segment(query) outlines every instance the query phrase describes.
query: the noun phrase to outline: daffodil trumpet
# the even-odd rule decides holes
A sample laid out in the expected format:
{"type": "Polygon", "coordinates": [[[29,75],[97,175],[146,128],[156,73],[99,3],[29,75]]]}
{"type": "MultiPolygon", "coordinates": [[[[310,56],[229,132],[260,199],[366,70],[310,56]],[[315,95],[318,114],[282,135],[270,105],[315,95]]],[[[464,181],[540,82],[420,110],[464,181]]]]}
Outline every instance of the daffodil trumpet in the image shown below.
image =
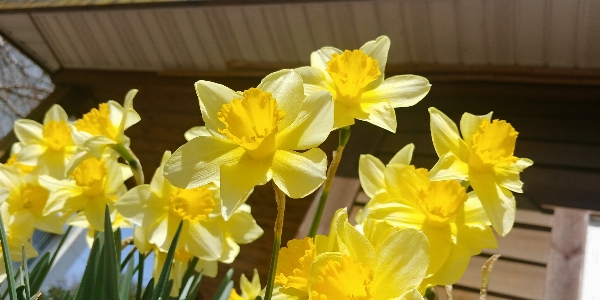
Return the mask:
{"type": "Polygon", "coordinates": [[[348,141],[351,133],[350,126],[346,126],[339,129],[339,138],[338,145],[337,149],[332,157],[332,161],[330,165],[327,173],[327,177],[323,186],[322,192],[320,196],[317,208],[307,235],[308,236],[314,239],[316,235],[327,199],[329,194],[330,189],[338,167],[342,157],[343,152],[348,141]]]}
{"type": "Polygon", "coordinates": [[[278,209],[275,223],[274,232],[275,233],[273,246],[273,250],[272,254],[264,299],[266,300],[270,300],[273,292],[274,283],[276,274],[279,252],[281,244],[281,237],[283,228],[283,224],[285,207],[286,195],[274,182],[273,186],[278,209]]]}

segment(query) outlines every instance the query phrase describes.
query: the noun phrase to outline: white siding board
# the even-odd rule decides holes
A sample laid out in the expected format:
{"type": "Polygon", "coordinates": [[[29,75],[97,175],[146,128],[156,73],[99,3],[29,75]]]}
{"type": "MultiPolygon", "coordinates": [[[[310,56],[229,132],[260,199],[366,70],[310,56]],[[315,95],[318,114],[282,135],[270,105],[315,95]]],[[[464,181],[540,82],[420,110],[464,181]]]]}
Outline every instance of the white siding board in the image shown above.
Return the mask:
{"type": "Polygon", "coordinates": [[[457,27],[459,34],[459,48],[462,62],[466,64],[482,65],[488,63],[487,51],[487,47],[485,39],[485,28],[486,24],[483,15],[483,1],[463,0],[458,0],[455,2],[456,6],[456,13],[457,27]]]}
{"type": "Polygon", "coordinates": [[[284,14],[282,5],[268,5],[263,8],[263,11],[269,31],[274,42],[274,48],[278,54],[281,62],[297,62],[301,60],[298,54],[293,40],[284,14]]]}
{"type": "Polygon", "coordinates": [[[333,32],[332,23],[327,14],[326,7],[320,4],[311,3],[304,6],[306,19],[309,25],[310,31],[317,50],[323,47],[328,46],[332,46],[338,48],[343,47],[335,39],[333,32]]]}
{"type": "Polygon", "coordinates": [[[216,39],[207,19],[205,11],[202,7],[194,9],[186,10],[189,19],[192,21],[196,36],[200,40],[209,62],[213,69],[220,70],[225,70],[227,69],[225,60],[216,42],[215,44],[216,39]]]}
{"type": "Polygon", "coordinates": [[[297,53],[299,57],[299,62],[305,65],[310,64],[310,56],[312,52],[317,50],[323,45],[315,45],[312,39],[308,22],[305,15],[304,7],[300,5],[284,5],[283,10],[289,27],[290,33],[295,45],[297,53]]]}
{"type": "Polygon", "coordinates": [[[515,33],[515,64],[522,66],[540,66],[544,64],[544,55],[545,17],[544,0],[517,0],[515,4],[515,25],[514,29],[515,33]]]}
{"type": "Polygon", "coordinates": [[[327,10],[328,15],[331,20],[335,40],[340,49],[357,49],[362,45],[358,41],[355,33],[356,29],[352,12],[350,9],[349,3],[343,2],[338,3],[328,3],[324,4],[327,10]]]}
{"type": "Polygon", "coordinates": [[[53,15],[49,14],[40,14],[38,19],[41,24],[40,28],[43,28],[44,33],[46,37],[53,45],[52,47],[59,58],[58,58],[63,66],[68,67],[77,67],[76,55],[64,33],[57,24],[56,20],[55,20],[53,15]]]}
{"type": "Polygon", "coordinates": [[[177,27],[175,18],[172,13],[172,10],[168,9],[162,10],[155,10],[154,15],[159,25],[160,30],[164,38],[167,42],[166,46],[174,56],[177,65],[177,69],[191,69],[194,64],[190,53],[189,53],[180,33],[180,31],[177,27]]]}
{"type": "Polygon", "coordinates": [[[402,8],[407,34],[409,47],[413,63],[430,63],[434,62],[433,43],[431,39],[431,27],[429,21],[429,14],[427,4],[427,2],[421,1],[407,1],[402,3],[402,8]]]}
{"type": "Polygon", "coordinates": [[[457,64],[460,62],[458,52],[458,46],[456,28],[456,22],[454,12],[453,1],[433,1],[428,3],[429,19],[431,27],[431,32],[432,46],[436,63],[447,64],[457,64]]]}
{"type": "Polygon", "coordinates": [[[204,51],[204,50],[199,41],[194,34],[194,31],[191,25],[191,23],[184,9],[177,9],[172,11],[174,18],[175,24],[173,25],[177,26],[179,34],[180,34],[183,41],[183,46],[186,50],[190,57],[191,63],[190,68],[193,64],[193,66],[199,69],[208,69],[209,67],[204,51]]]}
{"type": "Polygon", "coordinates": [[[273,43],[261,6],[249,6],[244,8],[244,10],[252,36],[257,46],[258,52],[262,61],[269,62],[275,62],[280,60],[273,45],[273,43]]]}
{"type": "Polygon", "coordinates": [[[243,10],[241,7],[229,7],[225,12],[229,21],[231,24],[232,32],[242,50],[240,54],[242,59],[246,61],[255,62],[260,61],[260,58],[250,31],[250,29],[243,10]]]}
{"type": "Polygon", "coordinates": [[[163,62],[154,48],[154,43],[145,27],[141,18],[138,11],[132,11],[129,13],[125,14],[125,18],[131,27],[132,33],[135,34],[145,58],[145,69],[151,69],[160,70],[164,69],[163,62]]]}
{"type": "Polygon", "coordinates": [[[91,32],[91,38],[97,41],[99,47],[98,50],[102,52],[102,55],[106,58],[106,62],[98,62],[103,64],[104,68],[118,68],[122,63],[121,58],[115,53],[113,48],[110,44],[106,35],[106,31],[100,26],[102,26],[95,12],[83,12],[82,15],[89,27],[91,32]]]}
{"type": "Polygon", "coordinates": [[[487,21],[486,26],[486,31],[487,45],[489,53],[489,63],[496,65],[514,65],[514,37],[515,33],[514,26],[514,0],[486,0],[484,15],[487,21]]]}
{"type": "Polygon", "coordinates": [[[577,67],[582,68],[600,68],[600,1],[587,1],[582,3],[580,10],[580,27],[578,41],[577,67]]]}
{"type": "Polygon", "coordinates": [[[401,3],[394,1],[387,1],[385,2],[377,2],[377,14],[380,21],[380,26],[381,34],[387,35],[391,40],[391,44],[390,51],[388,55],[388,63],[397,64],[410,62],[410,53],[408,47],[407,38],[405,34],[403,22],[404,17],[402,15],[401,3]]]}
{"type": "Polygon", "coordinates": [[[82,66],[86,68],[90,67],[89,62],[90,64],[91,58],[87,52],[85,44],[85,40],[81,39],[79,35],[75,32],[74,25],[68,17],[68,14],[53,14],[52,17],[55,21],[54,26],[58,27],[62,33],[68,44],[65,48],[70,48],[73,62],[78,65],[82,66]]]}
{"type": "Polygon", "coordinates": [[[232,31],[230,22],[229,22],[225,13],[225,8],[210,7],[205,10],[207,18],[216,38],[214,42],[218,43],[226,62],[228,61],[239,60],[240,54],[243,51],[238,44],[232,31]]]}
{"type": "Polygon", "coordinates": [[[351,9],[355,25],[356,30],[356,34],[359,44],[362,45],[368,41],[376,39],[378,36],[382,35],[381,31],[379,28],[379,23],[374,2],[353,2],[349,4],[351,9]]]}
{"type": "Polygon", "coordinates": [[[163,63],[164,69],[177,69],[177,62],[174,57],[175,53],[173,53],[167,44],[167,41],[158,25],[155,14],[155,10],[139,10],[139,16],[152,41],[150,46],[153,47],[163,63]]]}
{"type": "Polygon", "coordinates": [[[94,37],[89,26],[89,22],[85,19],[83,14],[74,12],[68,15],[76,30],[78,35],[84,39],[84,44],[81,46],[86,48],[92,60],[90,62],[92,67],[100,65],[108,66],[109,62],[108,60],[100,48],[99,42],[103,42],[105,41],[100,41],[94,37]]]}
{"type": "Polygon", "coordinates": [[[578,6],[579,2],[573,1],[554,0],[550,2],[551,6],[550,16],[549,16],[551,24],[548,35],[549,39],[548,44],[544,45],[548,49],[547,64],[552,67],[575,67],[575,58],[577,39],[577,30],[578,24],[577,20],[578,14],[578,6]]]}
{"type": "MultiPolygon", "coordinates": [[[[134,68],[133,56],[129,54],[125,48],[125,44],[119,36],[118,32],[123,26],[120,21],[111,17],[112,12],[107,11],[103,11],[94,14],[104,35],[104,39],[99,41],[107,44],[110,48],[110,55],[115,55],[119,61],[118,65],[111,66],[112,68],[121,69],[130,69],[134,68]]],[[[109,66],[97,66],[103,69],[109,66]]]]}

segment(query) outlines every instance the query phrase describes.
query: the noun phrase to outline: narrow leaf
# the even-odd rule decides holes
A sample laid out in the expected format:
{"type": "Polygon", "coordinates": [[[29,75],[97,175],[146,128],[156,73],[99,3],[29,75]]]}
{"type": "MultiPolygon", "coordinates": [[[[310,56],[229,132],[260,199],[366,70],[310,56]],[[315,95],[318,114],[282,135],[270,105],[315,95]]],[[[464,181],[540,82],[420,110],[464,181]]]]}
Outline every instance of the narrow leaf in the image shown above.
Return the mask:
{"type": "Polygon", "coordinates": [[[115,237],[112,230],[112,223],[110,217],[109,205],[106,205],[105,210],[105,217],[104,228],[105,240],[103,252],[104,254],[104,278],[103,278],[105,298],[108,299],[119,299],[118,288],[118,281],[120,273],[120,265],[117,254],[117,250],[115,246],[115,237]]]}
{"type": "Polygon", "coordinates": [[[231,292],[233,288],[234,283],[233,281],[229,281],[224,287],[220,294],[216,294],[214,299],[217,300],[228,300],[230,297],[231,292]]]}
{"type": "Polygon", "coordinates": [[[92,294],[96,283],[96,276],[97,266],[99,262],[100,257],[104,242],[104,237],[103,233],[98,233],[96,237],[92,246],[88,260],[80,285],[77,290],[74,300],[86,300],[90,298],[85,297],[92,294]]]}
{"type": "Polygon", "coordinates": [[[30,282],[32,291],[39,291],[43,282],[49,271],[51,266],[50,263],[50,253],[46,252],[38,259],[37,263],[33,269],[30,274],[30,282]]]}
{"type": "Polygon", "coordinates": [[[3,256],[6,272],[8,284],[8,288],[10,295],[10,299],[15,300],[17,299],[16,284],[15,286],[13,267],[8,244],[7,239],[5,227],[1,215],[0,216],[0,240],[2,247],[3,256]]]}
{"type": "Polygon", "coordinates": [[[23,278],[21,282],[25,285],[25,294],[26,298],[31,298],[31,294],[29,278],[29,272],[28,267],[26,254],[25,250],[25,246],[23,244],[22,249],[22,258],[23,256],[22,270],[21,274],[23,274],[23,278]]]}
{"type": "Polygon", "coordinates": [[[233,288],[233,281],[231,281],[232,276],[234,271],[233,268],[230,268],[221,282],[217,291],[215,295],[214,299],[223,299],[223,295],[226,294],[228,295],[224,299],[228,299],[232,288],[233,288]],[[231,283],[231,286],[229,286],[229,283],[231,283]]]}
{"type": "Polygon", "coordinates": [[[172,265],[174,254],[177,247],[178,240],[182,229],[183,223],[183,219],[179,225],[172,241],[162,270],[155,288],[154,287],[153,296],[151,299],[156,300],[161,296],[162,296],[166,288],[172,265]]]}
{"type": "Polygon", "coordinates": [[[151,300],[153,296],[154,286],[154,278],[152,278],[149,282],[143,294],[142,299],[143,300],[151,300]]]}
{"type": "Polygon", "coordinates": [[[127,269],[124,275],[123,283],[120,286],[120,300],[129,300],[130,298],[131,289],[134,269],[133,266],[133,261],[130,261],[127,265],[127,269]]]}
{"type": "Polygon", "coordinates": [[[195,278],[193,283],[192,284],[191,289],[186,298],[186,300],[193,300],[197,298],[197,295],[199,290],[200,284],[202,277],[202,273],[199,273],[195,278]]]}
{"type": "Polygon", "coordinates": [[[185,285],[181,291],[178,300],[185,300],[188,293],[192,285],[194,280],[194,276],[190,276],[185,285]]]}
{"type": "Polygon", "coordinates": [[[144,253],[138,252],[138,265],[136,269],[140,269],[138,271],[138,280],[136,292],[136,300],[141,300],[142,298],[143,277],[144,271],[144,265],[145,259],[146,257],[144,253]]]}

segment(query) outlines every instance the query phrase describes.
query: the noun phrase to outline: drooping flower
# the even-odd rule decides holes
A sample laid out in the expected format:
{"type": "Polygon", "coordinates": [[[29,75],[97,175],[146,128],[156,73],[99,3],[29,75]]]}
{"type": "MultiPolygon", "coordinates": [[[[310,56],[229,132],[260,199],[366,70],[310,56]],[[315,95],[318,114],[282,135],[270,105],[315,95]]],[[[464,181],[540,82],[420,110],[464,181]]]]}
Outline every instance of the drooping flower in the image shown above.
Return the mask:
{"type": "Polygon", "coordinates": [[[81,148],[98,158],[101,156],[106,146],[117,145],[121,145],[127,148],[130,142],[129,138],[125,136],[124,131],[141,120],[140,116],[133,108],[133,99],[138,91],[133,89],[127,93],[123,107],[118,102],[111,100],[106,103],[100,104],[98,109],[95,108],[74,123],[73,137],[76,144],[81,148]]]}
{"type": "Polygon", "coordinates": [[[70,161],[78,150],[72,138],[72,125],[69,123],[67,114],[61,106],[54,104],[45,115],[43,125],[32,120],[24,119],[15,121],[14,130],[15,134],[19,140],[21,149],[18,151],[16,159],[19,163],[29,166],[41,168],[44,172],[58,179],[64,179],[66,175],[67,166],[70,161]]]}
{"type": "Polygon", "coordinates": [[[261,286],[258,272],[255,268],[251,282],[246,277],[243,273],[240,278],[240,285],[241,295],[237,293],[236,288],[232,289],[229,300],[255,300],[257,296],[261,295],[261,286]]]}
{"type": "Polygon", "coordinates": [[[423,279],[429,263],[429,245],[424,234],[413,229],[391,230],[374,243],[347,222],[347,214],[341,213],[336,231],[330,233],[329,239],[336,238],[339,245],[339,251],[321,251],[327,247],[318,244],[328,239],[317,239],[317,245],[313,243],[311,238],[293,241],[280,251],[276,292],[274,298],[283,299],[423,299],[417,288],[423,279]],[[283,267],[279,268],[280,263],[283,267]]]}
{"type": "Polygon", "coordinates": [[[126,166],[117,162],[117,153],[107,147],[101,158],[89,157],[78,165],[73,171],[69,178],[64,180],[58,180],[49,176],[40,176],[40,184],[51,192],[46,206],[43,211],[45,215],[60,211],[65,216],[69,216],[76,212],[82,211],[93,230],[104,232],[104,226],[105,208],[107,204],[111,209],[111,218],[115,221],[116,213],[113,207],[117,200],[125,191],[124,181],[132,176],[131,170],[126,166]]]}
{"type": "Polygon", "coordinates": [[[430,181],[427,169],[417,169],[413,166],[405,164],[410,162],[413,146],[409,145],[401,150],[386,167],[372,155],[362,155],[359,164],[359,172],[363,189],[373,196],[359,216],[364,225],[363,231],[372,231],[369,227],[372,220],[382,221],[397,228],[411,228],[423,231],[429,240],[432,255],[426,278],[421,286],[421,290],[430,285],[450,285],[458,281],[464,272],[471,256],[479,254],[483,248],[497,248],[497,243],[490,227],[490,223],[475,193],[471,192],[467,194],[465,188],[456,180],[430,181]]]}
{"type": "MultiPolygon", "coordinates": [[[[0,210],[6,231],[6,236],[11,257],[13,262],[19,262],[23,261],[22,250],[23,246],[25,249],[25,254],[27,259],[37,257],[38,253],[32,245],[30,241],[34,231],[34,227],[29,217],[21,213],[9,214],[7,206],[1,206],[0,210]]],[[[4,263],[0,263],[0,282],[6,279],[6,271],[4,263]]],[[[9,190],[0,188],[0,202],[7,198],[9,194],[9,190]]],[[[3,260],[2,244],[0,246],[0,260],[3,260]]]]}
{"type": "Polygon", "coordinates": [[[55,212],[48,214],[43,213],[49,197],[50,192],[39,183],[38,171],[23,174],[20,165],[13,164],[12,166],[0,165],[0,186],[8,189],[10,194],[2,206],[7,208],[8,213],[11,215],[19,214],[22,218],[26,218],[32,223],[34,227],[43,231],[59,234],[63,232],[62,226],[64,222],[59,213],[55,212]]]}
{"type": "Polygon", "coordinates": [[[119,212],[135,224],[140,226],[151,244],[155,245],[163,251],[167,252],[179,224],[183,220],[183,226],[178,243],[185,252],[206,261],[232,263],[240,249],[238,244],[250,243],[262,235],[263,231],[257,224],[250,213],[250,207],[243,203],[228,221],[223,218],[219,210],[220,204],[218,184],[212,183],[191,189],[181,189],[170,184],[163,176],[162,170],[171,152],[167,151],[150,184],[141,185],[132,189],[120,198],[116,205],[119,212]]]}
{"type": "Polygon", "coordinates": [[[250,194],[255,186],[264,184],[271,180],[287,195],[293,198],[301,198],[313,192],[326,179],[326,154],[316,147],[326,139],[332,127],[333,119],[333,107],[330,94],[326,92],[314,93],[305,98],[301,76],[295,70],[283,70],[271,74],[264,78],[259,86],[242,92],[236,92],[224,86],[206,81],[197,81],[196,86],[206,130],[200,131],[200,135],[182,146],[173,154],[165,166],[165,176],[173,185],[183,188],[195,188],[218,180],[221,184],[222,214],[227,220],[250,194]]]}
{"type": "Polygon", "coordinates": [[[491,120],[491,113],[482,116],[478,116],[467,113],[463,114],[460,123],[462,138],[459,134],[456,124],[440,111],[432,107],[429,110],[431,118],[431,133],[435,149],[439,157],[438,161],[431,171],[431,180],[442,180],[451,179],[468,180],[481,202],[485,211],[497,233],[502,236],[506,235],[513,227],[516,210],[516,204],[515,199],[511,191],[521,193],[523,184],[519,179],[519,173],[534,163],[528,158],[518,158],[514,156],[515,144],[518,133],[508,122],[497,120],[491,120]]]}
{"type": "Polygon", "coordinates": [[[381,36],[375,40],[368,42],[358,50],[344,51],[331,47],[325,47],[311,54],[311,67],[303,67],[296,69],[302,76],[307,96],[316,91],[328,91],[332,94],[335,105],[334,129],[354,124],[354,119],[363,120],[395,133],[397,123],[394,108],[411,106],[419,102],[428,92],[431,86],[426,78],[413,75],[405,75],[395,76],[385,79],[384,72],[391,40],[386,36],[381,36]]]}

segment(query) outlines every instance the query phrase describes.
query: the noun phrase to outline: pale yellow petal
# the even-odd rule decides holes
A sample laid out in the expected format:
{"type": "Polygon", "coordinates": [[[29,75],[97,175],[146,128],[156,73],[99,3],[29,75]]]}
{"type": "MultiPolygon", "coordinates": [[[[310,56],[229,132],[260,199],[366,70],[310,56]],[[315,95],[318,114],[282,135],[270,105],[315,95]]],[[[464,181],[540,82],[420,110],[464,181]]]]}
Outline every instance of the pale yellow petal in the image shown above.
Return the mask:
{"type": "Polygon", "coordinates": [[[223,240],[221,231],[217,224],[208,222],[201,225],[199,223],[193,224],[189,224],[188,230],[189,238],[185,240],[186,250],[193,255],[206,260],[214,260],[219,259],[223,251],[225,241],[223,240]]]}
{"type": "Polygon", "coordinates": [[[218,140],[211,137],[198,137],[185,144],[175,151],[167,162],[164,167],[164,176],[172,185],[182,188],[195,188],[209,183],[218,179],[221,165],[227,165],[236,163],[244,152],[244,150],[236,144],[229,143],[218,140]]]}
{"type": "Polygon", "coordinates": [[[361,109],[368,115],[366,118],[359,116],[355,118],[365,121],[389,131],[395,133],[396,131],[397,123],[394,109],[389,101],[383,101],[379,102],[360,102],[361,109]]]}
{"type": "Polygon", "coordinates": [[[446,226],[442,228],[436,228],[432,226],[425,224],[423,227],[423,232],[427,237],[429,241],[430,247],[430,263],[427,272],[428,275],[437,273],[440,268],[445,264],[451,252],[452,244],[452,239],[451,235],[450,226],[446,226]]]}
{"type": "Polygon", "coordinates": [[[415,105],[427,95],[430,89],[431,85],[427,79],[423,77],[414,75],[398,75],[386,79],[378,86],[372,90],[365,91],[362,96],[362,101],[373,102],[389,101],[394,108],[401,107],[409,107],[415,105]]]}
{"type": "Polygon", "coordinates": [[[431,133],[434,146],[439,158],[440,157],[449,152],[453,153],[463,161],[468,161],[469,151],[467,144],[460,137],[456,124],[443,113],[435,108],[433,107],[429,107],[431,133]]]}
{"type": "Polygon", "coordinates": [[[379,69],[381,73],[378,79],[373,82],[367,86],[365,90],[369,90],[376,87],[383,81],[384,77],[384,73],[387,61],[388,55],[389,50],[391,43],[390,39],[386,36],[380,36],[375,40],[368,41],[359,49],[370,57],[377,61],[379,69]]]}
{"type": "Polygon", "coordinates": [[[487,226],[483,227],[468,226],[461,224],[456,224],[456,244],[459,244],[468,248],[471,257],[472,256],[481,253],[482,249],[494,249],[498,247],[498,244],[495,236],[491,228],[487,226]]]}
{"type": "Polygon", "coordinates": [[[240,247],[233,239],[229,238],[225,238],[224,241],[223,246],[223,250],[219,259],[219,261],[228,264],[232,263],[235,259],[239,253],[240,249],[240,247]]]}
{"type": "Polygon", "coordinates": [[[105,164],[106,172],[104,193],[108,195],[116,193],[122,186],[125,179],[123,177],[123,172],[119,164],[116,159],[110,158],[105,158],[104,162],[105,164]]]}
{"type": "Polygon", "coordinates": [[[135,124],[139,122],[141,118],[137,112],[133,108],[133,100],[138,91],[137,89],[132,89],[126,94],[123,107],[126,114],[121,124],[123,124],[121,128],[122,128],[121,132],[135,124]]]}
{"type": "Polygon", "coordinates": [[[187,141],[189,141],[196,137],[201,136],[203,136],[210,137],[211,135],[206,126],[196,126],[191,128],[184,133],[184,136],[187,141]]]}
{"type": "Polygon", "coordinates": [[[469,168],[468,163],[460,160],[461,159],[451,152],[447,152],[447,153],[441,156],[438,161],[430,171],[430,178],[432,181],[449,180],[456,179],[463,180],[467,180],[469,172],[469,168]]]}
{"type": "Polygon", "coordinates": [[[398,296],[419,285],[425,275],[429,262],[429,244],[427,239],[423,233],[413,229],[404,229],[393,233],[384,241],[379,249],[377,260],[377,264],[374,270],[374,276],[371,286],[371,291],[375,299],[386,299],[398,296]]]}
{"type": "Polygon", "coordinates": [[[423,225],[426,220],[426,216],[420,211],[411,205],[408,205],[396,203],[386,203],[369,207],[369,217],[378,220],[384,220],[391,225],[398,228],[412,228],[421,230],[423,225]]]}
{"type": "Polygon", "coordinates": [[[33,166],[37,165],[40,157],[47,151],[47,147],[39,144],[30,144],[23,147],[19,153],[17,157],[17,161],[26,165],[33,166]]]}
{"type": "Polygon", "coordinates": [[[466,225],[471,226],[483,227],[491,225],[491,224],[480,201],[475,192],[472,191],[467,194],[468,198],[464,205],[464,209],[459,210],[459,215],[457,218],[461,220],[462,223],[466,225]]]}
{"type": "Polygon", "coordinates": [[[460,121],[460,127],[463,138],[467,145],[471,145],[471,139],[474,134],[479,130],[479,126],[483,120],[487,119],[487,120],[491,121],[492,114],[493,112],[487,113],[489,114],[479,116],[468,113],[464,113],[460,121]]]}
{"type": "Polygon", "coordinates": [[[169,220],[168,215],[163,215],[158,218],[153,222],[149,224],[145,224],[145,229],[146,237],[148,238],[149,242],[159,247],[163,245],[169,245],[171,240],[168,240],[169,224],[169,220]]]}
{"type": "Polygon", "coordinates": [[[91,227],[96,230],[102,232],[104,231],[104,223],[105,209],[109,199],[102,197],[98,197],[92,201],[88,201],[84,208],[84,213],[91,227]]]}
{"type": "Polygon", "coordinates": [[[94,136],[86,140],[83,146],[83,149],[87,151],[94,156],[98,158],[100,158],[102,155],[107,145],[113,145],[117,143],[117,142],[105,136],[99,135],[98,136],[94,136]]]}
{"type": "Polygon", "coordinates": [[[425,299],[416,288],[413,288],[401,295],[401,296],[395,299],[399,300],[423,300],[425,299]]]}
{"type": "Polygon", "coordinates": [[[63,234],[63,219],[57,213],[53,213],[43,217],[44,218],[35,219],[34,223],[34,227],[43,231],[52,233],[57,234],[63,234]]]}
{"type": "Polygon", "coordinates": [[[284,151],[278,150],[275,155],[272,166],[273,174],[273,179],[276,185],[287,195],[292,198],[303,198],[317,189],[324,181],[326,177],[327,162],[327,158],[324,152],[316,147],[305,152],[300,153],[292,151],[284,151]]]}
{"type": "Polygon", "coordinates": [[[301,108],[298,104],[304,100],[304,89],[302,79],[299,73],[294,70],[281,70],[270,74],[265,77],[258,86],[257,88],[263,91],[271,93],[273,98],[277,101],[278,109],[283,110],[286,114],[282,120],[278,124],[279,130],[284,129],[292,124],[300,112],[301,108]]]}
{"type": "Polygon", "coordinates": [[[303,82],[305,95],[307,96],[315,92],[324,91],[329,91],[335,94],[335,88],[333,83],[331,79],[321,70],[314,67],[307,66],[294,69],[301,75],[303,82]]]}
{"type": "Polygon", "coordinates": [[[405,146],[399,151],[394,155],[388,164],[397,164],[410,165],[411,163],[412,158],[414,150],[414,144],[410,143],[405,146]]]}
{"type": "Polygon", "coordinates": [[[134,244],[138,250],[140,252],[145,254],[149,252],[153,249],[154,245],[150,244],[146,236],[145,231],[142,227],[138,226],[135,226],[133,234],[133,238],[134,244]]]}
{"type": "Polygon", "coordinates": [[[472,174],[475,172],[471,172],[469,179],[471,184],[492,224],[495,230],[499,235],[504,236],[510,231],[514,223],[516,208],[515,198],[510,191],[496,184],[493,174],[472,174]]]}
{"type": "MultiPolygon", "coordinates": [[[[154,215],[157,212],[149,211],[145,206],[147,201],[153,198],[153,194],[152,190],[149,185],[141,185],[133,188],[123,195],[119,199],[115,205],[115,207],[119,213],[137,225],[142,225],[142,223],[146,214],[150,213],[154,215]]],[[[155,200],[161,201],[157,199],[155,200]]]]}
{"type": "Polygon", "coordinates": [[[43,132],[43,126],[37,122],[27,119],[21,119],[16,121],[14,125],[13,130],[19,141],[25,144],[36,143],[44,143],[43,132]]]}
{"type": "Polygon", "coordinates": [[[10,190],[4,187],[0,187],[0,203],[4,202],[6,199],[10,194],[10,190]]]}
{"type": "Polygon", "coordinates": [[[68,116],[65,111],[60,105],[56,104],[55,104],[46,112],[43,123],[46,124],[52,121],[60,122],[61,121],[68,122],[68,116]]]}
{"type": "Polygon", "coordinates": [[[262,236],[263,232],[262,228],[260,228],[250,213],[239,210],[237,210],[225,224],[227,231],[235,241],[240,244],[246,244],[252,242],[261,236],[262,236]]]}
{"type": "Polygon", "coordinates": [[[343,105],[338,102],[334,102],[334,122],[333,129],[336,129],[352,125],[355,123],[355,118],[358,116],[363,118],[367,118],[369,116],[364,112],[358,106],[354,107],[350,107],[343,105]]]}
{"type": "Polygon", "coordinates": [[[198,272],[202,272],[202,276],[207,276],[212,278],[216,277],[216,276],[218,272],[218,264],[216,260],[209,261],[205,260],[199,259],[197,264],[196,265],[195,270],[198,272]]]}
{"type": "MultiPolygon", "coordinates": [[[[444,265],[432,276],[425,279],[422,285],[451,285],[457,282],[463,275],[469,263],[471,255],[466,247],[454,244],[451,248],[450,254],[448,255],[444,265]]],[[[435,257],[434,250],[434,246],[431,247],[432,254],[431,257],[435,257]]]]}
{"type": "Polygon", "coordinates": [[[240,205],[246,200],[253,190],[256,185],[263,185],[271,179],[269,170],[271,165],[269,160],[261,161],[255,160],[248,155],[244,153],[236,164],[228,165],[222,165],[220,169],[220,186],[221,212],[225,220],[228,220],[240,205]]]}
{"type": "Polygon", "coordinates": [[[218,128],[225,128],[225,125],[218,119],[217,114],[222,108],[223,104],[229,103],[235,98],[240,98],[240,96],[236,94],[236,92],[223,85],[207,81],[202,81],[202,80],[195,83],[195,87],[199,102],[203,120],[204,120],[206,128],[210,131],[213,136],[219,136],[223,139],[227,138],[218,132],[218,128]]]}
{"type": "Polygon", "coordinates": [[[348,252],[343,254],[348,254],[354,258],[363,265],[371,268],[375,267],[376,261],[376,255],[375,250],[367,238],[354,227],[346,221],[343,226],[343,233],[341,236],[343,244],[348,252]]]}
{"type": "Polygon", "coordinates": [[[359,170],[358,170],[361,186],[366,194],[370,197],[372,197],[379,191],[385,188],[385,184],[384,173],[385,165],[377,158],[371,155],[361,155],[359,161],[359,170]]]}
{"type": "Polygon", "coordinates": [[[304,150],[316,147],[325,141],[333,127],[333,113],[334,106],[331,94],[326,91],[314,92],[301,102],[300,109],[295,120],[287,127],[280,127],[280,132],[276,135],[277,143],[277,148],[283,150],[304,150]]]}
{"type": "Polygon", "coordinates": [[[532,165],[534,163],[528,159],[518,159],[517,163],[508,165],[506,164],[497,164],[493,167],[496,174],[496,182],[502,187],[517,193],[522,193],[523,182],[520,179],[520,173],[526,168],[532,165]]]}
{"type": "Polygon", "coordinates": [[[320,49],[311,53],[310,59],[312,68],[313,67],[315,67],[321,70],[325,71],[327,68],[327,62],[330,61],[333,54],[340,54],[344,52],[342,50],[332,47],[324,47],[320,49]]]}
{"type": "Polygon", "coordinates": [[[158,196],[162,196],[164,187],[165,187],[165,179],[163,174],[164,170],[164,166],[168,160],[171,156],[171,151],[165,151],[163,154],[160,165],[159,166],[156,170],[154,174],[150,183],[151,188],[158,196]]]}

